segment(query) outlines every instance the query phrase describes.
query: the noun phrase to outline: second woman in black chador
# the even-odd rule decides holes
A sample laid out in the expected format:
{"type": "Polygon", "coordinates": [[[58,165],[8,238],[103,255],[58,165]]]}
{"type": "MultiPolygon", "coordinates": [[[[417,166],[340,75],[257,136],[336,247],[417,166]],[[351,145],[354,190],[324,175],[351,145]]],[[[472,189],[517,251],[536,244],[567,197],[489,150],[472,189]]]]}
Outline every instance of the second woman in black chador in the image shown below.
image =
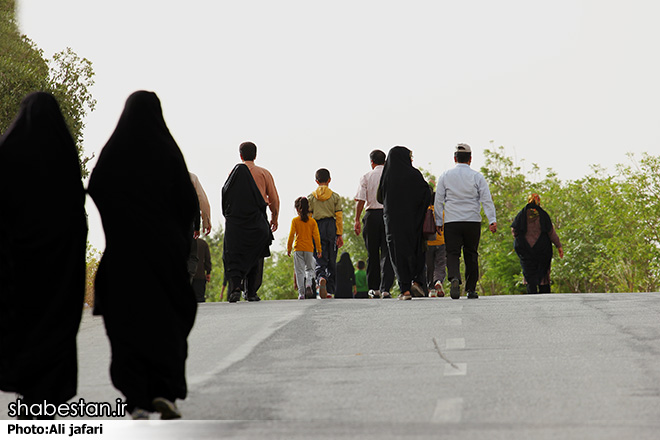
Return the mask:
{"type": "Polygon", "coordinates": [[[423,177],[420,171],[412,166],[412,153],[408,148],[401,146],[396,146],[389,151],[381,178],[379,190],[379,200],[384,206],[384,218],[387,242],[390,255],[401,292],[400,299],[411,299],[411,290],[415,296],[423,296],[426,287],[425,276],[425,239],[422,232],[424,216],[432,199],[432,193],[428,184],[423,177]]]}
{"type": "Polygon", "coordinates": [[[194,219],[199,216],[197,197],[182,154],[166,126],[158,97],[153,92],[139,91],[129,97],[115,131],[103,149],[91,177],[88,190],[100,212],[106,238],[106,248],[99,266],[95,286],[95,313],[103,315],[112,350],[111,376],[113,384],[126,396],[127,409],[137,418],[149,417],[144,412],[159,411],[163,419],[181,417],[174,403],[176,399],[185,399],[187,392],[185,365],[187,354],[187,337],[193,326],[197,305],[187,270],[187,260],[192,240],[194,219]],[[142,233],[149,234],[147,263],[138,257],[142,233]]]}

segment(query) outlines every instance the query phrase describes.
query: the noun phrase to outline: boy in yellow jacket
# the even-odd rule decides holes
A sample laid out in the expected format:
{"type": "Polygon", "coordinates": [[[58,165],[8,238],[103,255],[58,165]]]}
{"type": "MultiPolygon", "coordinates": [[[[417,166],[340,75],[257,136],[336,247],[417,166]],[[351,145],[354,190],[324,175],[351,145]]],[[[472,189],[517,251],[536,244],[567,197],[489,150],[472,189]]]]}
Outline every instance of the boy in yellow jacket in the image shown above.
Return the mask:
{"type": "Polygon", "coordinates": [[[315,254],[316,265],[315,269],[316,279],[319,289],[319,297],[324,298],[334,293],[336,282],[336,269],[337,249],[343,245],[343,223],[341,197],[332,191],[328,186],[331,180],[330,172],[323,168],[316,171],[315,178],[318,188],[308,196],[309,209],[317,223],[320,234],[322,252],[320,257],[315,254]]]}

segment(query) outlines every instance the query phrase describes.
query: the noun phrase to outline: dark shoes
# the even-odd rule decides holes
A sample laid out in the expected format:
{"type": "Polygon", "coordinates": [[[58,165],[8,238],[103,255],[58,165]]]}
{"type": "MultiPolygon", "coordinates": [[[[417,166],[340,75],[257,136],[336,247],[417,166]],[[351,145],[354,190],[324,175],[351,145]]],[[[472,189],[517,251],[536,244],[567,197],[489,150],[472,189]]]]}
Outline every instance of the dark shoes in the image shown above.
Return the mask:
{"type": "Polygon", "coordinates": [[[413,297],[425,297],[426,295],[423,289],[417,282],[412,283],[412,284],[410,292],[413,297]]]}
{"type": "Polygon", "coordinates": [[[155,410],[161,414],[161,420],[168,420],[181,418],[181,414],[175,404],[167,399],[160,397],[156,397],[152,402],[155,410]]]}
{"type": "Polygon", "coordinates": [[[247,297],[247,301],[252,302],[257,302],[261,300],[261,298],[257,295],[253,295],[255,296],[249,296],[247,297]]]}
{"type": "Polygon", "coordinates": [[[467,293],[467,298],[470,299],[476,299],[478,298],[478,294],[476,292],[472,291],[468,292],[467,293]]]}
{"type": "Polygon", "coordinates": [[[242,295],[242,290],[241,292],[240,288],[236,288],[229,294],[228,298],[228,302],[233,303],[238,302],[240,299],[242,295]]]}
{"type": "Polygon", "coordinates": [[[459,280],[455,278],[451,280],[450,295],[452,299],[459,299],[460,297],[460,282],[459,280]]]}

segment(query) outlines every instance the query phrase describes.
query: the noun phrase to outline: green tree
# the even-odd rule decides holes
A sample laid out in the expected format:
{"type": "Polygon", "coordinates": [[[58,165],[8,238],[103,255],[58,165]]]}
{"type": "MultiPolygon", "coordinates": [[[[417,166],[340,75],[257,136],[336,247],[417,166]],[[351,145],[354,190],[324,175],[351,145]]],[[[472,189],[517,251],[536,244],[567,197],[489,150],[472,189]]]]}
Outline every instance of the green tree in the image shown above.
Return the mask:
{"type": "Polygon", "coordinates": [[[89,90],[94,84],[93,78],[94,74],[90,61],[77,55],[69,48],[53,55],[51,60],[44,58],[43,51],[37,47],[35,43],[19,32],[15,17],[15,0],[0,0],[0,134],[6,130],[18,112],[22,100],[27,94],[37,91],[47,91],[53,94],[59,103],[68,126],[78,148],[83,178],[89,174],[86,165],[90,158],[84,157],[83,140],[84,120],[88,112],[94,110],[96,103],[89,90]]]}

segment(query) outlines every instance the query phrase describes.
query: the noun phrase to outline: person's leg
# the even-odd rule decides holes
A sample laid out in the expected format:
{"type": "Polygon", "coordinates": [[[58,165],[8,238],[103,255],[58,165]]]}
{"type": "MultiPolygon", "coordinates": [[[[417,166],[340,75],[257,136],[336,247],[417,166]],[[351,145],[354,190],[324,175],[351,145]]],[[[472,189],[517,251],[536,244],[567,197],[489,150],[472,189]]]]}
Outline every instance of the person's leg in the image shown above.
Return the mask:
{"type": "Polygon", "coordinates": [[[426,272],[428,287],[429,290],[434,290],[435,276],[435,262],[438,246],[428,246],[426,253],[426,272]]]}
{"type": "Polygon", "coordinates": [[[443,283],[446,277],[446,245],[444,244],[437,247],[435,251],[433,266],[434,266],[433,273],[434,274],[433,278],[434,282],[437,281],[443,283]]]}
{"type": "Polygon", "coordinates": [[[464,237],[464,246],[463,251],[465,264],[466,278],[466,283],[465,288],[466,292],[475,292],[477,283],[479,277],[478,252],[478,248],[480,240],[481,228],[481,224],[477,222],[466,222],[464,226],[465,230],[464,237]]]}
{"type": "Polygon", "coordinates": [[[367,211],[363,218],[363,237],[367,253],[367,269],[366,267],[368,288],[371,290],[379,290],[381,282],[380,251],[380,233],[379,222],[382,223],[382,211],[367,211]]]}
{"type": "Polygon", "coordinates": [[[298,289],[299,299],[305,299],[305,268],[306,270],[304,252],[300,251],[293,251],[294,263],[294,270],[298,289]]]}
{"type": "Polygon", "coordinates": [[[318,255],[315,248],[314,256],[315,262],[315,272],[317,285],[322,277],[327,281],[328,275],[329,249],[332,244],[332,240],[336,240],[336,235],[331,233],[328,226],[330,221],[334,221],[334,219],[322,219],[317,222],[319,230],[321,243],[321,248],[322,252],[320,258],[318,255]]]}
{"type": "Polygon", "coordinates": [[[379,248],[380,246],[380,260],[381,278],[380,291],[389,293],[395,281],[395,275],[387,243],[385,227],[382,215],[377,226],[378,226],[380,241],[379,248]]]}
{"type": "Polygon", "coordinates": [[[539,293],[551,293],[551,288],[550,284],[542,284],[544,285],[539,285],[539,293]]]}
{"type": "Polygon", "coordinates": [[[196,299],[198,303],[201,302],[205,302],[205,290],[206,280],[204,279],[193,279],[192,287],[195,294],[196,299]]]}
{"type": "Polygon", "coordinates": [[[336,233],[335,231],[333,234],[334,239],[329,247],[328,258],[328,267],[327,290],[328,294],[334,294],[336,287],[337,268],[336,270],[337,256],[336,233]]]}
{"type": "Polygon", "coordinates": [[[463,233],[460,222],[453,222],[451,223],[446,223],[444,227],[447,272],[448,280],[451,281],[455,279],[461,284],[460,263],[461,251],[463,247],[463,233]]]}
{"type": "Polygon", "coordinates": [[[264,258],[259,258],[258,260],[248,273],[246,276],[246,296],[248,301],[259,301],[260,299],[257,293],[262,284],[263,276],[263,272],[264,258]]]}

